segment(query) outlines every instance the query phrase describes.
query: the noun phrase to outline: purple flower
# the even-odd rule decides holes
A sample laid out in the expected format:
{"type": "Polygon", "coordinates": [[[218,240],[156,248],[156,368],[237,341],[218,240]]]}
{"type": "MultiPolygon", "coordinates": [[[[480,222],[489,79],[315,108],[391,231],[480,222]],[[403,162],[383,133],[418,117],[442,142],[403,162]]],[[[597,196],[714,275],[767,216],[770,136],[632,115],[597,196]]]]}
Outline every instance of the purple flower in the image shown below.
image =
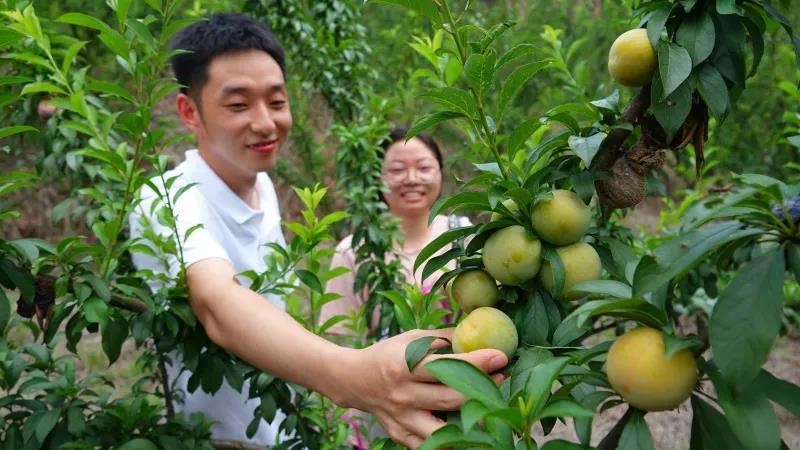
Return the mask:
{"type": "MultiPolygon", "coordinates": [[[[784,206],[791,216],[795,224],[800,223],[800,194],[784,201],[784,206]]],[[[786,223],[790,223],[784,214],[784,210],[777,205],[772,206],[772,211],[776,216],[780,220],[786,223]]]]}

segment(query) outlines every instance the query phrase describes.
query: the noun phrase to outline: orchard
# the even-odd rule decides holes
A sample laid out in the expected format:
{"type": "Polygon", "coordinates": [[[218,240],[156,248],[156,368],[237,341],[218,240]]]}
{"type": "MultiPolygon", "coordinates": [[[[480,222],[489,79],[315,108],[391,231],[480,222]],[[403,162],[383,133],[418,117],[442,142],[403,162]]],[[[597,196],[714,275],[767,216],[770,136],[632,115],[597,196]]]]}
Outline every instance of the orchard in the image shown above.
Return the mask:
{"type": "Polygon", "coordinates": [[[800,11],[791,1],[751,0],[518,1],[346,0],[109,0],[105,2],[0,0],[0,445],[0,449],[249,449],[248,444],[211,439],[207,417],[177,413],[166,369],[176,351],[183,354],[191,389],[214,393],[224,384],[249,387],[248,397],[260,400],[246,433],[284,413],[278,449],[401,448],[385,437],[362,442],[373,427],[322,395],[260,371],[211,341],[190,308],[173,196],[158,188],[176,182],[164,176],[190,145],[173,113],[178,86],[169,71],[170,39],[181,28],[217,11],[242,11],[269,25],[284,45],[289,63],[287,84],[295,122],[290,142],[271,176],[278,188],[288,245],[269,244],[264,271],[241,273],[255,292],[283,297],[288,314],[312,333],[360,348],[402,331],[423,330],[403,354],[409,370],[425,370],[466,398],[459,412],[434,412],[445,421],[420,447],[528,450],[691,448],[764,450],[800,448],[800,163],[800,11]],[[398,232],[381,195],[382,142],[393,124],[410,124],[406,139],[432,132],[445,147],[444,190],[429,215],[468,216],[469,225],[450,227],[423,248],[413,264],[423,278],[421,286],[405,284],[392,248],[398,232]],[[134,268],[131,254],[150,251],[126,228],[142,186],[158,192],[152,211],[173,236],[147,236],[181,268],[174,277],[134,268]],[[324,287],[349,269],[329,266],[338,239],[352,233],[355,291],[367,293],[360,313],[319,321],[321,307],[338,298],[324,287]],[[446,354],[494,348],[508,355],[508,366],[493,376],[446,354]],[[662,424],[677,417],[686,425],[673,435],[662,424]],[[424,333],[453,327],[452,341],[424,333]],[[334,326],[345,326],[352,336],[330,334],[334,326]]]}

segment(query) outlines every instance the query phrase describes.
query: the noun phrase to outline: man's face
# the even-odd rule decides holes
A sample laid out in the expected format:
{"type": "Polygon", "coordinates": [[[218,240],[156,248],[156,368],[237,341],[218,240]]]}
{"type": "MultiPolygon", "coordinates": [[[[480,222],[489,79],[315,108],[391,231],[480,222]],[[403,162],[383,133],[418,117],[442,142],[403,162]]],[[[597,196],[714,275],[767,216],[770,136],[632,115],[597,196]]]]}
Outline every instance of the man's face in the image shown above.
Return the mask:
{"type": "Polygon", "coordinates": [[[181,100],[178,101],[178,107],[184,122],[196,135],[200,151],[215,171],[229,183],[242,179],[252,178],[256,173],[270,169],[276,164],[279,150],[285,142],[292,125],[292,119],[283,74],[277,62],[265,52],[256,49],[226,54],[214,58],[208,68],[208,77],[200,92],[200,105],[196,105],[187,98],[183,99],[195,110],[189,114],[182,111],[181,100]]]}

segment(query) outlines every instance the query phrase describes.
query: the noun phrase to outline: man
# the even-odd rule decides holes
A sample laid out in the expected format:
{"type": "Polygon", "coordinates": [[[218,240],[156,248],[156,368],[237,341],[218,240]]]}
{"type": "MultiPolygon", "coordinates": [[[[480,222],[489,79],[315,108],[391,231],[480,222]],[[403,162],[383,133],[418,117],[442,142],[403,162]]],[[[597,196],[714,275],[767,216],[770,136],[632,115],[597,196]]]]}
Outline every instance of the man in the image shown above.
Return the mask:
{"type": "MultiPolygon", "coordinates": [[[[191,184],[175,204],[182,253],[186,266],[190,305],[212,341],[257,367],[290,382],[306,386],[334,400],[338,405],[372,412],[394,440],[413,449],[443,423],[431,410],[456,410],[464,400],[460,394],[443,385],[421,368],[410,374],[403,359],[406,345],[422,335],[451,336],[451,330],[408,332],[361,350],[339,347],[307,331],[284,312],[281,299],[262,297],[242,285],[236,274],[246,270],[264,270],[262,259],[268,242],[284,243],[274,187],[265,172],[273,167],[291,128],[292,118],[286,90],[283,52],[273,34],[258,22],[241,15],[222,14],[184,28],[176,37],[172,47],[189,51],[173,57],[172,64],[178,82],[184,86],[176,100],[178,115],[197,140],[197,150],[188,151],[184,162],[165,177],[180,176],[170,187],[171,194],[191,184]],[[204,225],[199,229],[186,233],[197,224],[204,225]]],[[[203,392],[185,393],[184,412],[201,411],[216,423],[211,436],[265,445],[275,443],[277,426],[264,424],[252,441],[245,438],[245,429],[256,403],[226,384],[214,397],[203,392]]],[[[141,204],[131,218],[132,236],[146,235],[142,223],[149,223],[156,235],[173,236],[173,232],[148,215],[156,193],[144,190],[141,204]]],[[[484,350],[455,356],[468,361],[488,373],[505,366],[508,360],[500,351],[484,350]]],[[[154,257],[136,253],[133,260],[138,267],[175,275],[179,264],[175,256],[154,257]]],[[[179,389],[186,390],[185,378],[178,378],[179,389]]]]}

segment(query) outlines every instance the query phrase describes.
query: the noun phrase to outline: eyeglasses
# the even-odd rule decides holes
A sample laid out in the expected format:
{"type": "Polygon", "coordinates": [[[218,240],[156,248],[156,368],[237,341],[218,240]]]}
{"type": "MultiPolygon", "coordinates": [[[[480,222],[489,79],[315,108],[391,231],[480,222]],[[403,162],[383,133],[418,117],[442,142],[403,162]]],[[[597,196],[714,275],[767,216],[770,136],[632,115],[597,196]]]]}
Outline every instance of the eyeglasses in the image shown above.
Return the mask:
{"type": "Polygon", "coordinates": [[[383,176],[386,182],[391,185],[397,185],[401,184],[407,179],[412,180],[411,176],[412,172],[414,175],[413,179],[422,184],[430,184],[437,180],[440,174],[440,171],[438,167],[434,165],[425,165],[420,167],[392,167],[383,170],[383,176]]]}

